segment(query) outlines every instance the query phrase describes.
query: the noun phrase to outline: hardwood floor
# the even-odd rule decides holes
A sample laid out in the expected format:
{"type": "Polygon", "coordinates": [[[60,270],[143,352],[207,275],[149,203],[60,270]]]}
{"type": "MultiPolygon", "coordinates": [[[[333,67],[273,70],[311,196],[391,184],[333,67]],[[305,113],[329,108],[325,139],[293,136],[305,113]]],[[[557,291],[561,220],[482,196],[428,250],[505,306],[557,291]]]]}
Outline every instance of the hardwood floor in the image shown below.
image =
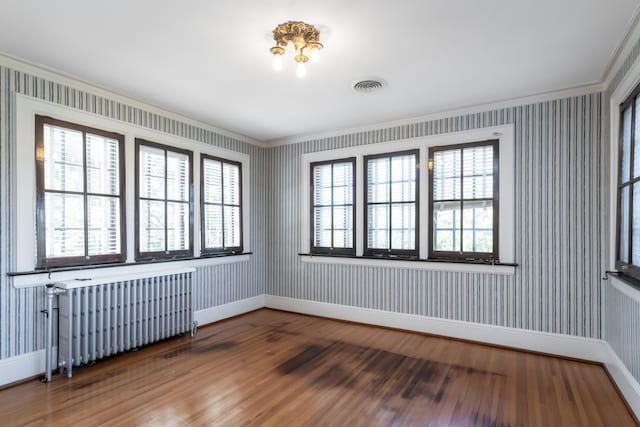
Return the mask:
{"type": "Polygon", "coordinates": [[[633,426],[635,422],[604,370],[597,365],[422,335],[263,309],[258,311],[199,329],[196,338],[182,337],[101,362],[92,367],[76,370],[72,379],[57,377],[49,385],[33,381],[0,391],[0,425],[187,425],[313,425],[546,426],[633,426]]]}

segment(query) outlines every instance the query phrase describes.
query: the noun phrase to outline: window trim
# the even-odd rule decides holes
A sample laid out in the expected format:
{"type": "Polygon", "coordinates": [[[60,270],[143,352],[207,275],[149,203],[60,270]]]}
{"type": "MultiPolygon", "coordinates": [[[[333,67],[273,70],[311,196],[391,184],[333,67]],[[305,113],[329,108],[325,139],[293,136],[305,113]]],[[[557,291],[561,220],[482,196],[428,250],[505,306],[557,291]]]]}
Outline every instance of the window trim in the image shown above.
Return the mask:
{"type": "MultiPolygon", "coordinates": [[[[342,255],[355,255],[356,251],[356,157],[348,157],[339,159],[326,160],[310,163],[309,167],[310,177],[310,193],[311,197],[309,198],[310,204],[310,238],[309,242],[310,246],[310,253],[315,254],[342,255]],[[332,165],[338,163],[352,163],[352,248],[337,248],[319,247],[314,245],[314,210],[315,206],[314,201],[314,176],[313,171],[314,167],[330,164],[332,165]]],[[[333,165],[332,167],[332,201],[331,205],[332,211],[332,243],[333,241],[333,187],[333,165]]]]}
{"type": "Polygon", "coordinates": [[[83,266],[101,264],[122,263],[126,261],[127,252],[126,241],[126,186],[125,179],[126,175],[125,152],[125,139],[124,135],[58,119],[45,115],[35,114],[35,131],[36,215],[36,268],[83,266]],[[77,192],[59,191],[63,194],[82,194],[84,207],[84,251],[85,255],[72,257],[46,257],[46,251],[45,190],[44,181],[44,128],[46,124],[79,131],[83,133],[83,192],[77,192]],[[89,256],[88,251],[88,232],[87,197],[95,194],[87,192],[86,139],[87,133],[114,139],[118,141],[118,156],[119,168],[118,172],[119,184],[119,193],[117,197],[120,203],[120,254],[114,254],[89,256]]]}
{"type": "Polygon", "coordinates": [[[363,156],[363,181],[364,185],[363,190],[364,206],[364,256],[374,256],[384,258],[405,258],[414,259],[419,258],[420,246],[419,244],[420,238],[420,172],[421,158],[419,149],[408,150],[371,154],[363,156]],[[415,200],[412,202],[400,202],[403,203],[415,203],[415,217],[414,250],[391,249],[391,242],[392,238],[391,233],[392,230],[391,225],[392,220],[391,209],[393,203],[390,197],[389,203],[376,203],[379,204],[388,204],[390,208],[389,213],[389,220],[390,224],[389,233],[389,249],[373,248],[369,248],[368,243],[368,209],[369,205],[368,188],[368,162],[372,159],[402,157],[400,156],[414,155],[416,160],[415,173],[415,200]]]}
{"type": "Polygon", "coordinates": [[[242,175],[243,173],[242,162],[222,158],[204,153],[200,153],[200,232],[201,238],[200,251],[202,256],[242,253],[243,249],[244,230],[243,211],[243,182],[242,175]],[[204,188],[204,160],[211,160],[229,164],[238,166],[239,170],[239,200],[240,202],[238,206],[240,210],[240,246],[224,247],[224,206],[237,206],[235,205],[224,205],[224,176],[222,176],[222,201],[221,205],[223,209],[223,216],[222,220],[223,226],[223,248],[209,248],[205,246],[206,238],[205,216],[204,213],[205,209],[204,188]]]}
{"type": "Polygon", "coordinates": [[[135,182],[134,196],[135,212],[135,229],[134,233],[135,249],[135,261],[141,261],[171,259],[193,258],[194,241],[194,191],[193,176],[194,172],[193,155],[193,151],[154,142],[141,138],[135,138],[135,164],[134,168],[135,182]],[[166,171],[166,152],[173,152],[186,155],[189,159],[189,248],[184,250],[145,252],[140,251],[140,188],[140,167],[139,163],[140,159],[140,146],[142,145],[165,150],[165,196],[164,200],[165,206],[165,247],[166,249],[167,237],[166,204],[170,200],[166,198],[167,189],[166,182],[167,178],[166,171]]]}
{"type": "Polygon", "coordinates": [[[615,258],[615,268],[623,272],[636,280],[640,280],[640,265],[634,265],[632,257],[633,243],[633,192],[635,184],[640,182],[640,176],[634,178],[634,147],[636,143],[635,132],[635,125],[637,117],[636,98],[640,97],[640,84],[638,84],[619,106],[618,111],[618,129],[619,131],[617,141],[617,167],[615,171],[616,206],[615,237],[615,246],[614,250],[615,258]],[[628,262],[621,261],[620,252],[621,222],[621,194],[624,187],[629,188],[629,215],[628,244],[628,262]],[[631,113],[629,159],[629,180],[623,183],[621,178],[623,155],[622,156],[624,132],[624,110],[630,106],[632,108],[631,113]]]}
{"type": "MultiPolygon", "coordinates": [[[[435,260],[486,260],[490,261],[499,259],[499,194],[499,139],[490,139],[488,140],[448,145],[430,147],[428,154],[428,183],[430,188],[427,214],[429,227],[428,258],[435,260]],[[493,252],[489,253],[475,252],[436,251],[434,248],[433,217],[434,204],[433,193],[433,160],[435,152],[478,147],[483,146],[493,146],[493,210],[493,252]]],[[[464,178],[461,174],[461,195],[460,202],[463,209],[465,201],[476,200],[486,200],[484,199],[464,199],[462,191],[464,178]]],[[[464,228],[461,225],[461,234],[464,228]]],[[[461,162],[461,171],[463,165],[461,162]]]]}

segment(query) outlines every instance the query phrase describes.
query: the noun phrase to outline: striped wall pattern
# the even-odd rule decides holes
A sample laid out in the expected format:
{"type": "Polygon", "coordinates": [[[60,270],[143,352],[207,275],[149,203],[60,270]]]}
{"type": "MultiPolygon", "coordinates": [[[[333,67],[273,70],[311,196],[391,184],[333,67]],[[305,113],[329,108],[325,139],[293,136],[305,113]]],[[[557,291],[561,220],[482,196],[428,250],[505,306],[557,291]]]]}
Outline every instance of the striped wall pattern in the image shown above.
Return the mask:
{"type": "MultiPolygon", "coordinates": [[[[611,282],[605,282],[605,297],[603,301],[602,314],[605,319],[603,337],[610,345],[635,379],[640,382],[640,335],[638,327],[640,323],[640,304],[611,285],[611,282]]],[[[610,224],[617,219],[610,217],[609,205],[615,200],[616,195],[610,192],[610,152],[611,148],[609,119],[611,97],[621,82],[627,75],[634,64],[640,57],[640,39],[638,39],[607,89],[603,104],[603,167],[603,174],[604,178],[602,190],[604,207],[602,211],[603,223],[602,236],[607,236],[602,240],[605,244],[603,250],[603,265],[608,266],[610,265],[609,255],[612,245],[615,241],[615,236],[610,236],[610,224]]],[[[610,266],[613,271],[615,266],[610,266]]]]}
{"type": "Polygon", "coordinates": [[[13,289],[6,275],[12,263],[12,251],[7,239],[13,220],[9,202],[11,197],[13,166],[10,160],[16,151],[12,144],[15,139],[15,113],[14,94],[21,94],[150,129],[208,144],[248,154],[251,162],[251,209],[253,213],[250,221],[251,249],[254,253],[250,262],[236,263],[198,269],[194,293],[197,304],[196,310],[264,293],[265,251],[265,239],[266,219],[262,213],[265,206],[265,187],[263,178],[266,173],[266,150],[262,148],[195,126],[111,99],[99,96],[5,66],[0,61],[0,301],[0,359],[11,357],[38,350],[43,348],[43,317],[39,312],[43,305],[43,292],[38,289],[13,289]]]}
{"type": "MultiPolygon", "coordinates": [[[[605,327],[604,333],[606,340],[610,345],[635,379],[640,383],[640,327],[640,302],[624,294],[609,283],[607,283],[605,290],[605,299],[604,297],[605,309],[603,315],[605,319],[604,323],[605,327]]],[[[628,286],[625,283],[621,286],[628,286]]]]}
{"type": "Polygon", "coordinates": [[[267,162],[271,169],[267,179],[269,228],[268,232],[267,293],[272,295],[496,325],[595,338],[601,337],[600,306],[601,302],[600,263],[602,252],[601,226],[602,146],[602,92],[587,95],[430,121],[303,142],[269,149],[267,162]],[[514,276],[462,273],[446,273],[385,268],[382,260],[379,268],[302,263],[299,256],[301,195],[301,157],[305,153],[422,136],[441,134],[510,123],[515,125],[515,253],[519,265],[514,276]]]}

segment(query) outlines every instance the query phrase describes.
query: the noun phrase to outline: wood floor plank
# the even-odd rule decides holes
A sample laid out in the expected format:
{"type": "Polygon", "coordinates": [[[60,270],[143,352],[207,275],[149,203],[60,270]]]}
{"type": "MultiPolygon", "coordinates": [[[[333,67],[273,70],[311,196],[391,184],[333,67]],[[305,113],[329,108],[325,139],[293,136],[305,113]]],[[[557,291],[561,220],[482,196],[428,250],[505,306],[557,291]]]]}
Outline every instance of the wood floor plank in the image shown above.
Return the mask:
{"type": "Polygon", "coordinates": [[[597,365],[436,337],[264,309],[199,329],[196,338],[182,337],[99,362],[94,366],[75,370],[73,379],[59,377],[49,384],[32,381],[0,391],[0,425],[230,425],[294,426],[299,425],[400,426],[413,425],[529,426],[574,425],[632,426],[636,423],[603,368],[597,365]]]}

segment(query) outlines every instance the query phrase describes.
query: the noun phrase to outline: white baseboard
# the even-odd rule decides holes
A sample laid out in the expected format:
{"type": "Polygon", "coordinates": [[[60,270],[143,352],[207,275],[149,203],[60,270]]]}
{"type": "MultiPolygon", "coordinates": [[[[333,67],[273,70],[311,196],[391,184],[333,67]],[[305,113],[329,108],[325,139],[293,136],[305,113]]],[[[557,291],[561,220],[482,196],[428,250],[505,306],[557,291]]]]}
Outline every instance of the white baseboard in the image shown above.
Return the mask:
{"type": "MultiPolygon", "coordinates": [[[[44,374],[45,368],[45,350],[41,350],[9,358],[0,360],[0,386],[2,386],[26,379],[37,375],[44,374]]],[[[57,355],[57,348],[53,353],[57,355]]]]}
{"type": "Polygon", "coordinates": [[[604,362],[608,353],[602,340],[565,335],[540,332],[467,322],[385,311],[274,296],[266,295],[266,307],[325,317],[438,335],[527,350],[592,361],[604,362]]]}
{"type": "Polygon", "coordinates": [[[607,342],[605,344],[609,354],[609,359],[604,363],[612,378],[627,402],[629,406],[638,418],[640,419],[640,384],[627,369],[614,350],[607,342]]]}
{"type": "Polygon", "coordinates": [[[194,320],[197,321],[199,326],[211,323],[262,308],[265,306],[265,295],[259,295],[257,296],[232,302],[225,304],[194,312],[194,320]]]}

